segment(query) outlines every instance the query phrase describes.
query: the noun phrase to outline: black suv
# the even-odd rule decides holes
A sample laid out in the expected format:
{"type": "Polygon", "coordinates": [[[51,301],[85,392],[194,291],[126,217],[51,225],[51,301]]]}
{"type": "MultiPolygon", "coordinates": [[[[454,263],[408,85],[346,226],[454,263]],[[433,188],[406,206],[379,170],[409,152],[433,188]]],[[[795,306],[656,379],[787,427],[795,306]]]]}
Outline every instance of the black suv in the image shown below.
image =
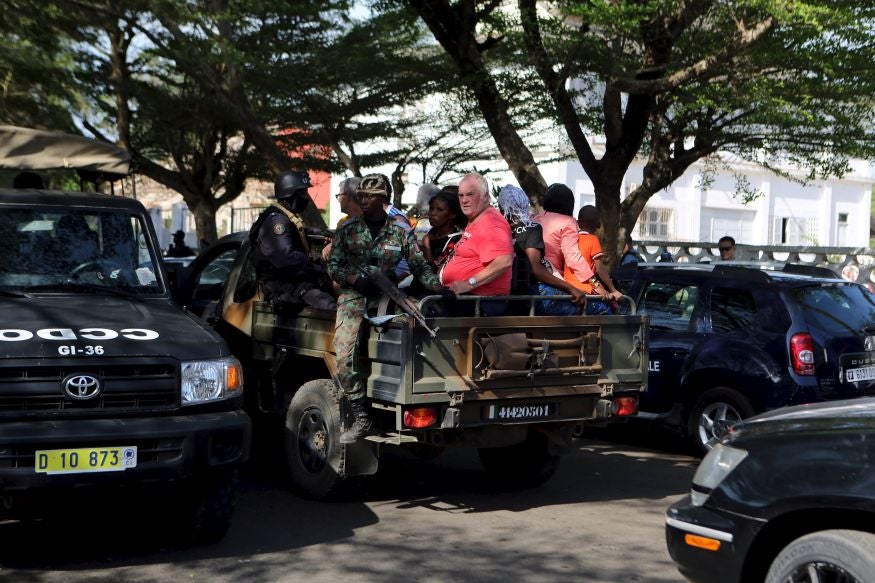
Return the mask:
{"type": "Polygon", "coordinates": [[[684,576],[697,583],[802,582],[865,583],[875,580],[875,447],[875,399],[869,398],[784,408],[737,424],[703,460],[694,476],[690,494],[672,505],[666,513],[666,541],[670,553],[684,576]]]}
{"type": "Polygon", "coordinates": [[[732,422],[781,406],[855,397],[875,393],[875,296],[860,285],[844,281],[827,269],[789,264],[777,266],[742,264],[664,264],[629,266],[617,270],[614,275],[622,289],[638,303],[639,313],[650,314],[649,378],[648,389],[641,397],[639,417],[675,426],[688,435],[701,453],[707,451],[709,439],[721,435],[732,422]]]}

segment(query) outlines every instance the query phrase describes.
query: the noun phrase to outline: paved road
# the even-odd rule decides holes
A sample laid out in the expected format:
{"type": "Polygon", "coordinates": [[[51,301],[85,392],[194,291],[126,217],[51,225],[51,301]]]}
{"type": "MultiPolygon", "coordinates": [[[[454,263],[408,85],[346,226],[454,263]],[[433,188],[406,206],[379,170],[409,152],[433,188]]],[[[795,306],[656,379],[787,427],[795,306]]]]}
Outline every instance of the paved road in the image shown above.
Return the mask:
{"type": "Polygon", "coordinates": [[[78,519],[76,525],[61,523],[0,523],[0,580],[17,582],[130,581],[177,581],[440,582],[453,580],[483,582],[530,581],[566,581],[670,583],[683,581],[664,549],[663,514],[666,507],[686,492],[697,462],[670,440],[659,435],[615,442],[598,433],[575,441],[575,451],[565,458],[555,477],[544,486],[533,490],[496,492],[496,487],[484,476],[473,452],[457,450],[429,463],[398,454],[385,459],[379,476],[371,481],[358,502],[313,503],[290,494],[278,469],[252,468],[244,474],[243,488],[231,532],[221,544],[198,548],[167,547],[159,527],[142,520],[129,522],[126,507],[136,507],[135,500],[118,500],[116,510],[78,519]]]}

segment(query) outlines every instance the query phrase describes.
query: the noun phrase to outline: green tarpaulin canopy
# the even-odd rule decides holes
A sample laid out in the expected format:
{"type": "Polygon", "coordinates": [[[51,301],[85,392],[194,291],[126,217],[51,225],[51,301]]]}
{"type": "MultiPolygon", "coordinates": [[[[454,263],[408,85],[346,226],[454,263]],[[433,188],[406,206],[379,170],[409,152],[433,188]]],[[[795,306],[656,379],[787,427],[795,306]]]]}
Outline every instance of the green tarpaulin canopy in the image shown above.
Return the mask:
{"type": "Polygon", "coordinates": [[[130,168],[130,154],[122,148],[77,135],[9,126],[0,126],[0,168],[28,170],[73,169],[104,175],[108,179],[129,174],[130,168]]]}

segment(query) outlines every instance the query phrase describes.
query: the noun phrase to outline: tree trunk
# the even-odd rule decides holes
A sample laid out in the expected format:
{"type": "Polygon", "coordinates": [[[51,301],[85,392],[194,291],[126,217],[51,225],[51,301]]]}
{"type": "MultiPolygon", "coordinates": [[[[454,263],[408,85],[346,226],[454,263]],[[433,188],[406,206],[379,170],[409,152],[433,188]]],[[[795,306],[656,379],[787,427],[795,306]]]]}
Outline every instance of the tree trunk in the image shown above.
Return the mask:
{"type": "Polygon", "coordinates": [[[621,223],[622,211],[620,202],[621,190],[620,183],[613,182],[607,185],[603,184],[596,187],[596,205],[601,215],[601,221],[602,225],[599,235],[607,267],[611,270],[618,265],[625,241],[625,237],[617,227],[621,223]]]}
{"type": "Polygon", "coordinates": [[[507,100],[501,95],[492,76],[483,63],[475,34],[476,20],[468,12],[474,3],[462,3],[452,8],[446,0],[410,0],[410,4],[427,24],[435,37],[455,63],[462,77],[474,94],[486,123],[502,157],[506,162],[522,188],[531,198],[540,199],[546,189],[546,181],[542,176],[531,152],[522,139],[512,121],[507,100]]]}
{"type": "Polygon", "coordinates": [[[200,203],[193,206],[187,202],[194,218],[197,234],[197,249],[200,253],[201,241],[205,241],[209,244],[213,243],[218,239],[216,223],[216,208],[209,204],[204,203],[200,203]]]}

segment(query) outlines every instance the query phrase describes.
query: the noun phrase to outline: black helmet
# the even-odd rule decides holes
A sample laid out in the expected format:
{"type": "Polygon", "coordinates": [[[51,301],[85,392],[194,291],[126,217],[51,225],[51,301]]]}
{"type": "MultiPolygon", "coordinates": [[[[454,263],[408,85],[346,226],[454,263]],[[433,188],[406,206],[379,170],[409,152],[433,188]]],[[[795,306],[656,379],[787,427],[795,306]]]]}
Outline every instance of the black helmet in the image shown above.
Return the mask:
{"type": "Polygon", "coordinates": [[[284,171],[277,176],[274,187],[274,196],[279,200],[294,197],[298,191],[306,191],[311,185],[309,177],[306,172],[292,171],[284,171]]]}

